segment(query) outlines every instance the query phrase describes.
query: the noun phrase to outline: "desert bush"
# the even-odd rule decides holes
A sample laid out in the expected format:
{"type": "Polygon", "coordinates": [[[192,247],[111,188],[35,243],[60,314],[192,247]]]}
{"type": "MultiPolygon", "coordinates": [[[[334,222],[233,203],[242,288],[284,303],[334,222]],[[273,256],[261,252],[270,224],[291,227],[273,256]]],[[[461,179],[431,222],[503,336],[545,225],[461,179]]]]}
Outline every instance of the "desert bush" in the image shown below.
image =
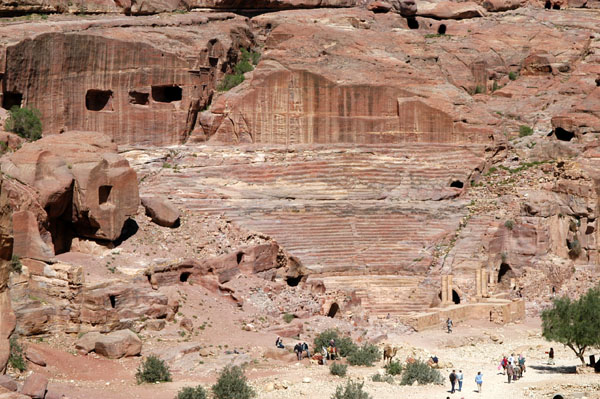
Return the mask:
{"type": "Polygon", "coordinates": [[[401,385],[412,385],[416,380],[420,385],[431,384],[431,383],[438,384],[442,384],[443,379],[439,371],[435,369],[430,368],[424,361],[417,360],[413,363],[408,363],[405,368],[401,381],[401,385]]]}
{"type": "Polygon", "coordinates": [[[475,94],[479,94],[484,93],[485,89],[484,86],[478,85],[475,88],[475,94]]]}
{"type": "Polygon", "coordinates": [[[249,399],[255,397],[256,393],[252,387],[248,385],[245,375],[241,367],[237,366],[227,366],[222,370],[216,383],[212,388],[215,399],[249,399]]]}
{"type": "Polygon", "coordinates": [[[20,260],[20,257],[16,255],[13,255],[10,262],[11,267],[12,271],[13,271],[20,274],[22,271],[22,264],[20,260]]]}
{"type": "Polygon", "coordinates": [[[513,230],[514,226],[514,221],[512,220],[506,220],[504,224],[505,227],[510,230],[513,230]]]}
{"type": "Polygon", "coordinates": [[[569,247],[569,251],[568,253],[571,258],[576,258],[580,256],[582,252],[581,244],[580,243],[578,239],[575,239],[571,241],[567,241],[568,249],[569,247]]]}
{"type": "Polygon", "coordinates": [[[509,72],[508,76],[511,81],[513,81],[517,79],[518,75],[516,72],[512,71],[510,72],[509,72]]]}
{"type": "Polygon", "coordinates": [[[330,373],[337,376],[342,377],[346,376],[348,366],[340,363],[335,362],[331,364],[330,369],[330,373]]]}
{"type": "Polygon", "coordinates": [[[227,91],[234,87],[235,87],[240,84],[245,80],[244,75],[228,74],[227,73],[218,87],[219,92],[220,91],[227,91]]]}
{"type": "Polygon", "coordinates": [[[319,351],[323,347],[328,347],[330,340],[334,340],[340,356],[345,357],[359,348],[353,343],[351,338],[347,336],[342,336],[338,329],[329,329],[317,335],[314,341],[314,345],[315,351],[319,351]]]}
{"type": "Polygon", "coordinates": [[[138,368],[135,376],[138,384],[145,383],[167,382],[171,380],[171,375],[168,367],[164,361],[155,356],[151,355],[144,360],[138,368]]]}
{"type": "Polygon", "coordinates": [[[373,363],[381,359],[381,353],[378,348],[374,345],[365,343],[363,346],[352,352],[348,356],[348,361],[351,365],[356,366],[373,366],[373,363]]]}
{"type": "Polygon", "coordinates": [[[394,382],[394,378],[390,375],[386,375],[386,374],[383,375],[379,373],[376,374],[371,377],[371,378],[373,382],[384,382],[392,384],[394,382]]]}
{"type": "Polygon", "coordinates": [[[371,397],[368,393],[363,390],[364,383],[354,382],[349,380],[345,385],[340,385],[336,387],[336,392],[332,395],[331,399],[371,399],[371,397]]]}
{"type": "Polygon", "coordinates": [[[528,126],[524,125],[520,125],[519,128],[519,137],[524,137],[532,135],[534,132],[532,128],[528,126]]]}
{"type": "Polygon", "coordinates": [[[287,313],[283,315],[283,318],[286,323],[290,323],[296,317],[293,314],[287,313]]]}
{"type": "Polygon", "coordinates": [[[40,119],[41,115],[39,111],[34,108],[13,106],[9,112],[10,114],[5,123],[5,129],[16,134],[25,139],[33,141],[40,139],[42,132],[42,124],[40,119]]]}
{"type": "Polygon", "coordinates": [[[26,364],[25,360],[23,356],[23,349],[17,340],[16,336],[12,336],[9,341],[10,350],[8,362],[9,362],[10,366],[22,372],[26,370],[26,364]]]}
{"type": "Polygon", "coordinates": [[[243,48],[241,50],[241,58],[233,68],[234,72],[233,74],[226,74],[222,81],[218,87],[218,91],[227,91],[245,81],[244,74],[253,70],[254,66],[258,64],[261,54],[257,52],[247,50],[243,48]]]}
{"type": "Polygon", "coordinates": [[[207,399],[207,395],[206,392],[202,386],[198,385],[196,388],[188,387],[183,388],[179,391],[177,396],[176,399],[207,399]]]}
{"type": "Polygon", "coordinates": [[[384,366],[385,369],[387,374],[393,376],[398,375],[402,373],[403,368],[400,362],[396,361],[392,361],[388,364],[384,366]]]}

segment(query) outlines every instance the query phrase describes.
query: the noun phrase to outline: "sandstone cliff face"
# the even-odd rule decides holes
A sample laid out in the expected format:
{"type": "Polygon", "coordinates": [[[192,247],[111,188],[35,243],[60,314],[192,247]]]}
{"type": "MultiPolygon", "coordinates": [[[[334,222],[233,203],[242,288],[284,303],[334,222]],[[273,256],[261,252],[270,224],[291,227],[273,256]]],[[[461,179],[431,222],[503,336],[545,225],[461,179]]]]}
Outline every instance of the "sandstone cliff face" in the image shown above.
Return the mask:
{"type": "Polygon", "coordinates": [[[244,19],[230,14],[193,15],[189,14],[162,19],[123,19],[62,22],[54,27],[41,24],[0,27],[0,34],[3,38],[0,52],[5,60],[3,106],[8,109],[13,105],[29,105],[41,110],[45,136],[71,130],[97,131],[106,134],[120,144],[142,144],[165,145],[183,142],[194,126],[197,112],[209,103],[217,83],[230,63],[234,61],[239,48],[252,46],[252,36],[244,19]]]}

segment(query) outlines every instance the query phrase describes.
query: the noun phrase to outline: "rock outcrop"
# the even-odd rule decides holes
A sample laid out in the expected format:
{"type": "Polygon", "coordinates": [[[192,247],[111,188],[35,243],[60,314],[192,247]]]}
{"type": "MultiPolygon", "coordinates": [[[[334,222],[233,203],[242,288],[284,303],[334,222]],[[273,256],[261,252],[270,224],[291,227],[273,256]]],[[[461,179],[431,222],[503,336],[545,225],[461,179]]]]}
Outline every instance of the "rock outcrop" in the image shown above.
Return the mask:
{"type": "Polygon", "coordinates": [[[151,197],[142,197],[141,202],[145,209],[146,215],[150,217],[155,224],[166,227],[176,227],[179,225],[180,213],[178,209],[169,201],[165,198],[151,197]]]}

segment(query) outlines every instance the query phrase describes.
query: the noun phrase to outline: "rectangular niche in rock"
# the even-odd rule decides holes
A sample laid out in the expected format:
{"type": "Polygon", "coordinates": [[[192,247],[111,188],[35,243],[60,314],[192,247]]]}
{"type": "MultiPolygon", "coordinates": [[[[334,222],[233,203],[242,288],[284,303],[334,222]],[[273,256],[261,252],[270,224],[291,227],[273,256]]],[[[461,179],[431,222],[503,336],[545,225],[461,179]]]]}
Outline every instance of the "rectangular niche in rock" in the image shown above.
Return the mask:
{"type": "Polygon", "coordinates": [[[182,100],[182,88],[176,85],[162,85],[158,86],[152,86],[152,99],[157,102],[169,103],[182,100]]]}
{"type": "Polygon", "coordinates": [[[113,91],[109,90],[89,89],[86,93],[86,109],[92,111],[112,111],[112,103],[113,91]]]}
{"type": "Polygon", "coordinates": [[[149,93],[145,92],[135,91],[130,91],[129,94],[129,102],[130,104],[143,105],[148,105],[149,103],[149,93]]]}
{"type": "Polygon", "coordinates": [[[2,98],[2,108],[9,110],[14,106],[21,107],[22,103],[22,99],[23,95],[21,93],[17,92],[4,92],[2,98]]]}

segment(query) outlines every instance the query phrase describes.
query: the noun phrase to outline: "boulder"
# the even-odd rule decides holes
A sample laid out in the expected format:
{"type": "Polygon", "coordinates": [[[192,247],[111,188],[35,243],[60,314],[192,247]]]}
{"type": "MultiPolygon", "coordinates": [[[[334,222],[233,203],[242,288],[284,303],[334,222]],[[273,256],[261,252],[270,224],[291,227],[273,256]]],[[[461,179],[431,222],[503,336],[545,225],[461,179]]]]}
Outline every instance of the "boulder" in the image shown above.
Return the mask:
{"type": "Polygon", "coordinates": [[[67,395],[66,395],[62,392],[52,388],[48,390],[46,394],[45,399],[60,399],[67,398],[67,395]]]}
{"type": "Polygon", "coordinates": [[[136,356],[141,353],[142,346],[142,342],[136,334],[129,330],[119,330],[105,335],[101,335],[97,340],[95,344],[95,351],[96,353],[109,358],[115,359],[123,357],[136,356]]]}
{"type": "Polygon", "coordinates": [[[456,19],[454,20],[467,19],[481,17],[485,16],[486,13],[484,9],[476,3],[469,1],[458,3],[450,1],[442,1],[437,3],[427,3],[423,2],[419,3],[418,9],[416,14],[419,16],[437,19],[456,19]]]}
{"type": "Polygon", "coordinates": [[[31,399],[30,397],[7,389],[0,386],[0,399],[31,399]]]}
{"type": "Polygon", "coordinates": [[[392,10],[392,6],[389,2],[385,1],[375,0],[377,1],[372,1],[367,7],[368,10],[371,11],[378,13],[384,12],[388,12],[392,10]]]}
{"type": "Polygon", "coordinates": [[[150,217],[155,224],[166,227],[179,227],[180,214],[179,210],[169,201],[165,198],[157,197],[142,197],[141,202],[145,209],[146,215],[150,217]]]}
{"type": "Polygon", "coordinates": [[[103,334],[96,332],[88,332],[82,336],[76,341],[75,346],[76,349],[85,353],[88,353],[95,349],[96,343],[103,334]]]}
{"type": "Polygon", "coordinates": [[[181,327],[189,332],[193,331],[193,321],[189,318],[184,318],[180,321],[180,325],[181,327]]]}
{"type": "Polygon", "coordinates": [[[0,387],[3,387],[11,391],[17,391],[18,387],[18,386],[15,380],[11,377],[7,375],[0,374],[0,387]]]}
{"type": "Polygon", "coordinates": [[[525,0],[483,0],[482,6],[489,12],[501,12],[505,11],[519,8],[523,6],[525,0]]]}
{"type": "Polygon", "coordinates": [[[34,349],[28,347],[25,352],[25,355],[26,359],[35,364],[44,367],[46,366],[46,362],[43,356],[38,352],[34,349]]]}
{"type": "Polygon", "coordinates": [[[22,388],[21,393],[30,397],[34,399],[44,399],[46,392],[48,383],[48,379],[44,376],[38,373],[33,373],[26,379],[22,388]]]}
{"type": "Polygon", "coordinates": [[[164,319],[150,319],[152,320],[148,320],[144,323],[144,327],[149,330],[155,331],[159,331],[165,328],[166,322],[164,319]]]}

